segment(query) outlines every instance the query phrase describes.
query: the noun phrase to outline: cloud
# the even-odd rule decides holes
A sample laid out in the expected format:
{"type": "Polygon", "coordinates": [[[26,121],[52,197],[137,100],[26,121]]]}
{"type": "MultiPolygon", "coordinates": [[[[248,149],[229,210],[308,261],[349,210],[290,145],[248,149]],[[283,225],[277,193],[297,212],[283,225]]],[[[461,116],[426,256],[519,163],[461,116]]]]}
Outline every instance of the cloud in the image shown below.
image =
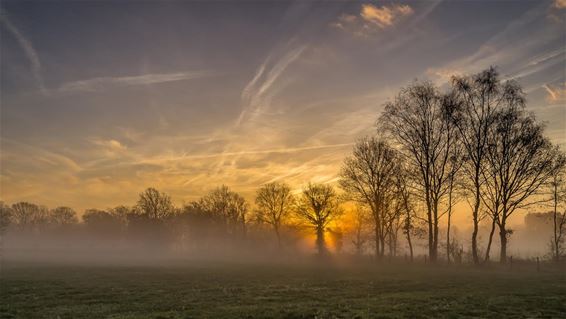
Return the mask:
{"type": "Polygon", "coordinates": [[[3,26],[12,34],[20,46],[29,62],[32,74],[38,86],[42,93],[46,93],[46,89],[44,83],[41,72],[41,65],[40,61],[39,56],[32,43],[8,18],[4,13],[0,13],[0,21],[3,26]]]}
{"type": "Polygon", "coordinates": [[[553,7],[557,9],[565,9],[566,7],[566,0],[555,0],[553,4],[553,7]]]}
{"type": "Polygon", "coordinates": [[[376,24],[381,28],[385,28],[391,26],[398,21],[402,17],[410,15],[414,13],[413,9],[408,5],[403,5],[395,4],[387,6],[378,7],[371,4],[363,4],[361,9],[360,16],[365,21],[376,24]]]}
{"type": "Polygon", "coordinates": [[[352,32],[354,35],[364,37],[377,31],[391,27],[406,17],[414,14],[414,9],[408,5],[395,4],[385,5],[379,7],[372,4],[362,4],[359,13],[355,14],[343,14],[338,17],[337,21],[331,24],[331,26],[344,30],[352,32]]]}
{"type": "Polygon", "coordinates": [[[553,104],[556,103],[565,103],[566,101],[566,83],[565,83],[560,87],[555,87],[548,84],[545,84],[541,86],[546,90],[547,94],[546,101],[553,104]]]}
{"type": "Polygon", "coordinates": [[[236,126],[240,126],[244,122],[255,118],[264,110],[269,107],[270,101],[273,96],[277,91],[274,85],[285,71],[294,61],[298,59],[307,47],[307,45],[297,45],[289,49],[285,49],[280,52],[276,52],[267,57],[265,61],[258,68],[253,78],[245,87],[241,95],[243,106],[242,110],[236,122],[236,126]],[[272,58],[275,56],[280,56],[277,58],[272,58]]]}
{"type": "Polygon", "coordinates": [[[71,82],[66,83],[61,86],[58,91],[64,93],[86,91],[98,91],[119,86],[130,86],[156,84],[194,79],[212,75],[212,73],[207,71],[187,71],[185,72],[167,73],[145,74],[133,76],[111,77],[99,77],[90,79],[71,82]]]}

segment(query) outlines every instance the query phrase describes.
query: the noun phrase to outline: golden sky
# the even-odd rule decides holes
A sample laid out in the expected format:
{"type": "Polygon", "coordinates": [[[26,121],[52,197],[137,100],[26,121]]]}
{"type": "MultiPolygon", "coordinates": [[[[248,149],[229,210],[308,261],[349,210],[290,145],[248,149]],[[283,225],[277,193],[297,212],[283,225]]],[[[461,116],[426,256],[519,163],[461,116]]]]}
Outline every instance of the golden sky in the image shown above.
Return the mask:
{"type": "Polygon", "coordinates": [[[193,200],[222,183],[251,199],[258,186],[269,181],[284,181],[299,189],[307,181],[335,183],[341,162],[357,137],[375,133],[374,124],[385,102],[416,78],[428,79],[444,87],[451,75],[477,72],[496,64],[504,79],[517,79],[527,93],[528,108],[547,124],[547,133],[558,145],[566,143],[565,6],[563,1],[454,2],[442,1],[401,1],[341,3],[223,2],[112,3],[108,2],[3,2],[1,21],[0,199],[6,202],[29,201],[51,206],[66,205],[79,210],[135,204],[138,193],[150,186],[169,193],[177,204],[193,200]]]}

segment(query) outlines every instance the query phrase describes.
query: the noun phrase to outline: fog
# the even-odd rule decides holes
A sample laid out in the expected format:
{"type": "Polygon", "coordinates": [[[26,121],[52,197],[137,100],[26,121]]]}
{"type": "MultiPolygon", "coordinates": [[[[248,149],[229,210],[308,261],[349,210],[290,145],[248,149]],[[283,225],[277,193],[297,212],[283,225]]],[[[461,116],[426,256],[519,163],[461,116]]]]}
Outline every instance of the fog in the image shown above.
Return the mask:
{"type": "MultiPolygon", "coordinates": [[[[202,221],[198,222],[178,216],[166,221],[151,223],[96,223],[83,221],[66,225],[38,224],[24,229],[13,225],[5,231],[2,244],[2,257],[4,263],[16,262],[66,264],[151,266],[209,262],[266,263],[303,263],[321,259],[316,250],[314,230],[301,224],[287,225],[281,231],[282,242],[280,247],[272,230],[268,225],[250,222],[245,229],[232,228],[202,221]]],[[[550,240],[552,232],[551,214],[526,214],[524,223],[514,229],[510,242],[509,255],[516,259],[550,258],[550,240]]],[[[371,224],[362,229],[363,244],[360,252],[354,245],[356,234],[353,228],[343,223],[327,227],[324,237],[327,252],[325,262],[345,263],[375,260],[371,224]]],[[[471,229],[453,226],[452,237],[453,248],[451,253],[455,262],[470,262],[470,237],[471,229]]],[[[408,260],[408,246],[403,234],[399,232],[394,253],[385,256],[386,260],[408,260]]],[[[427,242],[425,234],[416,232],[413,241],[415,261],[424,261],[427,251],[427,242]]],[[[484,256],[490,229],[489,223],[482,223],[480,230],[480,251],[484,256]]],[[[441,226],[440,258],[445,258],[446,252],[445,235],[446,229],[441,226]]],[[[493,262],[498,260],[498,238],[494,236],[490,255],[493,262]]]]}

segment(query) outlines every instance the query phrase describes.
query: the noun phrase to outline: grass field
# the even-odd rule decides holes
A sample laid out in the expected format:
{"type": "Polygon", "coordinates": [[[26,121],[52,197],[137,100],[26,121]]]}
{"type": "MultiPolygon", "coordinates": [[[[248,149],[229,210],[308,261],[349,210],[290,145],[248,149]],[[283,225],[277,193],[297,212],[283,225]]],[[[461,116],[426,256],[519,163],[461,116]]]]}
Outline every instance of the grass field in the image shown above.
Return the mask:
{"type": "Polygon", "coordinates": [[[211,265],[197,264],[182,266],[155,267],[65,266],[31,264],[23,265],[5,265],[2,273],[0,299],[0,318],[399,318],[566,318],[566,275],[561,271],[543,271],[500,268],[476,269],[470,267],[377,265],[370,265],[354,267],[305,265],[301,266],[256,264],[252,265],[216,263],[211,265]]]}

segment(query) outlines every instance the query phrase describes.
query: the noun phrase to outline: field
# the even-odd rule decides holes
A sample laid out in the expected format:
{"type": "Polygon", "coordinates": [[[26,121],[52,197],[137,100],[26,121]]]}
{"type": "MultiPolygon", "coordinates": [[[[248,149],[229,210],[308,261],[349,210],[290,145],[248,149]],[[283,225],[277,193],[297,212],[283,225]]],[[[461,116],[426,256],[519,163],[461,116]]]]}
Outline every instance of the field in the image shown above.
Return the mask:
{"type": "Polygon", "coordinates": [[[566,274],[559,270],[513,269],[497,267],[478,269],[470,267],[417,265],[413,266],[389,264],[357,266],[338,266],[271,264],[232,264],[216,262],[211,264],[195,263],[188,265],[154,266],[70,266],[30,264],[5,264],[2,271],[0,298],[0,318],[400,318],[566,318],[566,274]]]}

